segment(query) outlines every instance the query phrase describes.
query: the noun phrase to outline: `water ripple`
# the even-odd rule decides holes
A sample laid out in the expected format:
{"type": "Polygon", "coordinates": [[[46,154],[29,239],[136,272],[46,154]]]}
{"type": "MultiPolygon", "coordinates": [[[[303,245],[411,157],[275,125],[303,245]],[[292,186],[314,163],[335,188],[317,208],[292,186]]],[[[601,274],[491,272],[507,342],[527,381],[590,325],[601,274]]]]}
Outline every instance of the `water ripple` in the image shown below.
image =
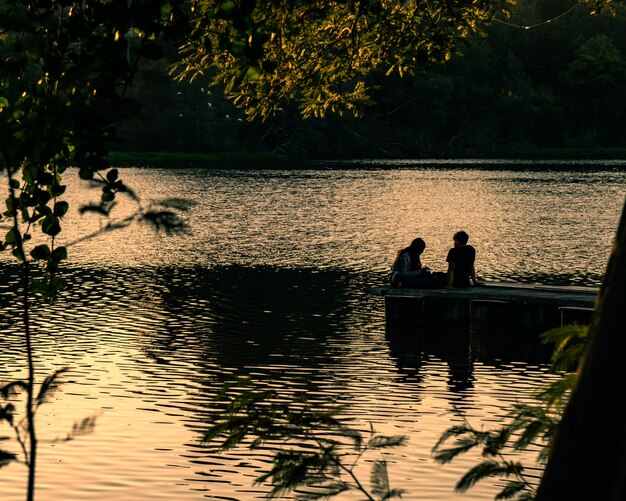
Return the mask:
{"type": "MultiPolygon", "coordinates": [[[[303,394],[318,405],[343,405],[343,414],[363,431],[372,423],[382,433],[408,435],[408,446],[387,453],[392,485],[409,490],[408,499],[489,499],[498,487],[487,483],[461,497],[454,494],[453,485],[478,458],[469,456],[443,468],[433,463],[429,451],[443,430],[466,419],[478,426],[495,425],[511,403],[528,401],[536,387],[551,379],[544,350],[534,340],[502,339],[453,331],[417,333],[408,339],[385,339],[384,302],[365,293],[369,286],[382,283],[395,251],[419,233],[427,239],[425,262],[441,270],[453,231],[465,226],[479,252],[478,274],[486,278],[558,283],[599,284],[623,199],[624,171],[447,169],[408,166],[394,170],[378,167],[362,172],[338,169],[289,172],[229,172],[194,170],[124,170],[130,185],[153,196],[189,196],[197,202],[197,211],[190,215],[192,235],[167,239],[142,229],[124,231],[71,248],[72,264],[63,270],[69,286],[54,305],[35,304],[32,320],[38,382],[61,366],[70,368],[53,402],[42,407],[37,421],[41,440],[38,493],[44,500],[262,499],[269,488],[255,485],[253,480],[270,466],[273,448],[220,454],[200,440],[210,418],[222,408],[216,397],[223,384],[242,374],[277,393],[281,403],[303,394]],[[49,441],[66,435],[76,420],[95,415],[96,432],[67,443],[49,441]]],[[[17,269],[2,257],[0,291],[0,382],[25,376],[17,269]]],[[[10,465],[0,471],[2,501],[23,500],[25,476],[19,465],[10,465]]],[[[94,224],[75,216],[68,224],[71,240],[94,224]]],[[[362,478],[369,478],[369,456],[358,471],[362,478]]]]}

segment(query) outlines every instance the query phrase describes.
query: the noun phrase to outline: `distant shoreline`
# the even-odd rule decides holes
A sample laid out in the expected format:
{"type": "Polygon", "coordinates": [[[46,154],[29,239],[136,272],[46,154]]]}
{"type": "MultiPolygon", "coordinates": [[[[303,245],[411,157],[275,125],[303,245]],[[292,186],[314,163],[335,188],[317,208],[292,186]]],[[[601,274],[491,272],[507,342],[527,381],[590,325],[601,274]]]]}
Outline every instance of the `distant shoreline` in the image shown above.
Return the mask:
{"type": "Polygon", "coordinates": [[[525,145],[509,145],[496,149],[492,154],[502,158],[515,158],[532,160],[626,160],[626,148],[565,148],[563,147],[541,148],[525,145]]]}
{"type": "MultiPolygon", "coordinates": [[[[306,168],[317,163],[322,164],[326,163],[330,166],[334,164],[358,162],[365,158],[311,158],[305,159],[291,158],[282,154],[258,152],[254,153],[239,152],[223,153],[133,151],[112,151],[107,156],[107,160],[115,167],[169,167],[174,168],[197,167],[217,167],[227,169],[252,168],[259,169],[283,169],[306,168]]],[[[568,164],[568,162],[605,161],[613,160],[626,165],[626,148],[530,148],[509,147],[499,149],[488,155],[469,155],[465,157],[453,156],[395,157],[367,158],[372,162],[371,166],[397,163],[402,165],[435,163],[439,165],[470,164],[474,162],[484,165],[493,162],[502,161],[508,164],[513,164],[518,160],[521,166],[531,161],[568,164]]]]}
{"type": "Polygon", "coordinates": [[[150,166],[159,167],[167,166],[180,168],[219,164],[228,167],[235,167],[242,164],[251,163],[262,165],[266,163],[269,169],[272,165],[288,163],[289,159],[284,155],[268,153],[213,153],[179,152],[133,151],[113,151],[108,154],[106,158],[113,166],[140,167],[146,167],[150,166]]]}

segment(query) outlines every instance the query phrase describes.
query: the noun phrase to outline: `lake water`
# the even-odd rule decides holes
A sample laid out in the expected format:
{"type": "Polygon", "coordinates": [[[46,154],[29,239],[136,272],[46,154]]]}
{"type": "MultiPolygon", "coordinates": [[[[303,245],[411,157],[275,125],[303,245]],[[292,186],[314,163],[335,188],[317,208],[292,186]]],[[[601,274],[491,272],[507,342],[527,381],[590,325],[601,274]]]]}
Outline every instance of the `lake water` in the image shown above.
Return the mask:
{"type": "MultiPolygon", "coordinates": [[[[454,484],[477,459],[474,455],[441,467],[431,460],[431,449],[443,430],[466,419],[479,428],[493,426],[511,403],[528,400],[532,392],[551,378],[543,349],[533,339],[471,336],[465,332],[426,332],[401,341],[385,339],[384,299],[367,295],[367,287],[381,285],[397,250],[419,235],[428,243],[422,260],[434,270],[445,270],[445,257],[455,231],[465,229],[477,251],[477,274],[481,279],[581,285],[600,285],[624,201],[626,169],[618,163],[595,163],[409,162],[363,162],[315,164],[298,170],[123,169],[122,177],[142,198],[143,205],[165,197],[186,198],[196,203],[187,215],[190,233],[169,237],[139,225],[82,240],[101,224],[94,217],[77,215],[76,207],[98,197],[68,173],[73,212],[66,219],[63,241],[72,243],[65,275],[70,285],[56,304],[34,310],[35,349],[39,380],[55,368],[70,367],[66,381],[51,403],[41,407],[37,422],[40,440],[37,486],[39,500],[260,499],[270,489],[253,481],[271,466],[271,451],[238,449],[222,455],[200,441],[222,383],[247,374],[259,385],[277,390],[284,398],[305,393],[318,404],[345,404],[344,416],[365,430],[371,422],[380,433],[407,435],[408,445],[385,452],[392,486],[406,489],[405,500],[492,500],[497,487],[486,482],[461,496],[453,491],[454,484]],[[70,442],[54,441],[85,416],[97,416],[95,432],[70,442]]],[[[15,270],[5,255],[0,262],[0,382],[24,375],[18,304],[10,295],[16,284],[15,270]]],[[[5,501],[24,499],[26,470],[21,464],[0,468],[0,498],[5,501]]],[[[356,471],[367,484],[373,455],[366,456],[356,471]]],[[[17,450],[13,440],[0,440],[3,449],[17,450]]],[[[120,203],[120,216],[132,211],[131,203],[120,203]]],[[[11,437],[10,429],[0,428],[0,437],[11,437]]],[[[338,499],[360,499],[355,494],[338,499]]]]}

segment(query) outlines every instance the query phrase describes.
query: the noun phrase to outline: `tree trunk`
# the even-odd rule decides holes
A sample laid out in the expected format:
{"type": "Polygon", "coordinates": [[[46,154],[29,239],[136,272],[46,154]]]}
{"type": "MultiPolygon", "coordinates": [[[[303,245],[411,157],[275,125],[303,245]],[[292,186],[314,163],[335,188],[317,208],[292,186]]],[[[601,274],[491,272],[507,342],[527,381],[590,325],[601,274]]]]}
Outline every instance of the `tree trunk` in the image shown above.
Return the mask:
{"type": "Polygon", "coordinates": [[[580,362],[578,383],[566,408],[561,422],[554,446],[537,493],[536,501],[626,501],[624,485],[626,474],[626,414],[622,399],[626,386],[626,205],[623,211],[605,276],[591,321],[585,354],[580,362]]]}

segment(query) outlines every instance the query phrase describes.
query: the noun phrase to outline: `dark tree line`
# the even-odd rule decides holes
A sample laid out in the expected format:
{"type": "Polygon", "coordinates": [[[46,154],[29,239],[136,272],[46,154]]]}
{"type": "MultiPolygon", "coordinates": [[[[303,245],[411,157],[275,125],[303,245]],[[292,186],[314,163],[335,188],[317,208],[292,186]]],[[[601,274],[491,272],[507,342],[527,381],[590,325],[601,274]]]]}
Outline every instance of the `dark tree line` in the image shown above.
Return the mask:
{"type": "MultiPolygon", "coordinates": [[[[249,122],[245,120],[245,110],[236,109],[218,88],[209,86],[211,75],[198,78],[191,83],[175,81],[166,75],[168,63],[162,61],[149,63],[142,67],[133,85],[132,93],[142,98],[143,108],[139,116],[122,126],[124,143],[112,145],[112,149],[213,152],[236,151],[274,151],[297,157],[311,158],[368,156],[381,157],[489,155],[547,147],[560,148],[626,147],[626,15],[621,7],[615,16],[605,14],[589,16],[589,7],[581,4],[572,8],[571,0],[526,0],[518,3],[511,18],[495,23],[489,28],[487,37],[474,39],[465,49],[462,56],[454,56],[445,65],[425,64],[412,75],[369,75],[369,83],[376,87],[373,104],[366,108],[362,117],[354,118],[349,114],[303,119],[294,105],[285,104],[276,117],[249,122]]],[[[176,52],[172,50],[169,61],[174,62],[176,52]]]]}

